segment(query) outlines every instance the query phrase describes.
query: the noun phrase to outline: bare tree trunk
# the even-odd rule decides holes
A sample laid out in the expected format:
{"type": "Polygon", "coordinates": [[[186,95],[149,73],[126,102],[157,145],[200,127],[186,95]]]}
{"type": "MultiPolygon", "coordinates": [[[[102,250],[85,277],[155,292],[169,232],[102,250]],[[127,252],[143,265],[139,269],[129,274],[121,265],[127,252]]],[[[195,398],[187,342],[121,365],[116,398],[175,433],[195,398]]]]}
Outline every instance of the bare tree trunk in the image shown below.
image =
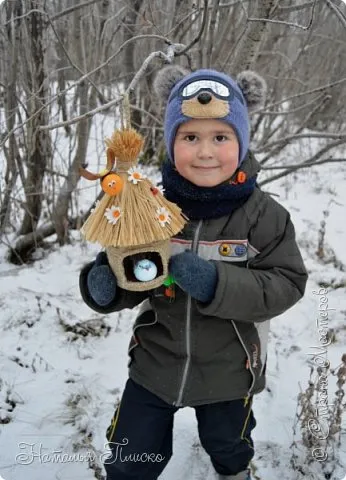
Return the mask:
{"type": "MultiPolygon", "coordinates": [[[[266,30],[266,21],[259,22],[248,22],[245,33],[239,43],[236,52],[236,60],[234,64],[234,71],[237,73],[243,70],[249,69],[256,61],[266,30]]],[[[276,2],[276,0],[260,0],[258,4],[257,8],[253,15],[254,17],[259,18],[267,19],[272,9],[276,2]]]]}
{"type": "Polygon", "coordinates": [[[211,68],[213,61],[213,56],[215,53],[214,47],[215,37],[215,31],[219,23],[219,13],[220,15],[219,8],[220,0],[214,0],[213,8],[210,13],[209,28],[205,30],[208,32],[208,39],[207,46],[205,54],[206,54],[206,67],[211,68]]]}
{"type": "MultiPolygon", "coordinates": [[[[125,42],[136,35],[136,28],[137,17],[142,4],[144,0],[130,0],[127,2],[128,10],[124,24],[124,34],[123,41],[125,42]]],[[[129,42],[124,51],[123,61],[125,80],[125,88],[128,86],[135,73],[135,59],[134,54],[136,46],[134,42],[129,42]]],[[[134,111],[132,115],[132,124],[139,130],[142,122],[141,117],[141,113],[138,111],[134,111]]],[[[130,104],[136,104],[136,95],[133,91],[130,96],[130,104]]]]}
{"type": "MultiPolygon", "coordinates": [[[[57,52],[59,59],[57,65],[58,88],[60,93],[64,91],[66,87],[66,77],[64,69],[65,60],[61,45],[59,43],[57,46],[57,52]]],[[[62,120],[65,121],[69,118],[68,117],[66,99],[66,95],[62,94],[58,99],[58,104],[61,110],[62,120]]],[[[71,129],[69,125],[65,126],[65,131],[67,136],[71,134],[71,129]]],[[[62,39],[62,34],[61,37],[62,39]]]]}
{"type": "MultiPolygon", "coordinates": [[[[6,3],[6,17],[8,24],[6,31],[8,41],[9,55],[7,56],[8,64],[6,71],[8,76],[7,76],[5,96],[5,105],[7,129],[11,133],[15,124],[16,115],[18,104],[17,106],[16,90],[19,41],[17,27],[18,21],[12,19],[22,14],[21,2],[18,0],[6,3]]],[[[16,183],[18,173],[16,166],[16,157],[18,150],[16,141],[16,137],[13,132],[9,138],[9,146],[8,150],[3,149],[6,157],[5,190],[0,212],[0,236],[4,231],[9,223],[11,208],[11,196],[16,183]]]]}
{"type": "MultiPolygon", "coordinates": [[[[76,187],[80,177],[79,168],[85,161],[92,119],[86,118],[78,123],[76,135],[78,139],[78,143],[76,153],[72,162],[69,167],[66,180],[60,190],[53,212],[53,222],[60,246],[64,244],[68,241],[69,222],[68,221],[68,210],[72,194],[76,187]]],[[[81,115],[96,107],[96,92],[93,88],[89,100],[88,97],[88,84],[85,82],[79,86],[80,112],[81,115]]]]}
{"type": "MultiPolygon", "coordinates": [[[[42,189],[43,179],[48,159],[51,154],[50,138],[49,133],[38,129],[40,125],[48,123],[48,117],[47,112],[44,108],[30,123],[30,127],[27,140],[28,146],[28,157],[26,162],[28,171],[24,188],[26,199],[25,213],[20,232],[23,235],[34,231],[40,218],[43,198],[42,189]]],[[[31,58],[32,78],[27,78],[31,85],[31,93],[29,115],[31,115],[38,111],[47,101],[48,97],[47,88],[47,81],[45,67],[45,46],[46,23],[45,16],[37,11],[32,11],[27,21],[29,25],[31,58]]],[[[29,9],[38,9],[42,8],[42,2],[39,0],[26,0],[29,9]]]]}
{"type": "Polygon", "coordinates": [[[178,39],[181,33],[186,27],[186,22],[182,21],[187,15],[191,9],[191,2],[186,0],[176,0],[175,8],[174,9],[172,26],[174,29],[174,38],[178,39]]]}

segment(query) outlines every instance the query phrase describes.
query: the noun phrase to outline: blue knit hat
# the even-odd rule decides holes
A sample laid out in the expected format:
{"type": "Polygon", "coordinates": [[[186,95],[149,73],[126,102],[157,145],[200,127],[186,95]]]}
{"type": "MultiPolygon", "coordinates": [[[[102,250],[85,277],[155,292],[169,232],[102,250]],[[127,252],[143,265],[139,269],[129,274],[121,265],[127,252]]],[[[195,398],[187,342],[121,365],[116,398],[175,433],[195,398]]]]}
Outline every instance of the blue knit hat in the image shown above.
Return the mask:
{"type": "Polygon", "coordinates": [[[188,115],[183,115],[182,108],[183,101],[197,96],[197,100],[201,103],[212,99],[212,95],[221,100],[228,102],[229,108],[216,115],[226,114],[215,118],[231,125],[237,136],[239,144],[239,165],[243,160],[248,150],[249,146],[249,121],[247,108],[245,100],[239,87],[235,81],[230,77],[214,70],[201,69],[185,77],[175,86],[171,92],[166,109],[164,124],[164,136],[168,155],[171,161],[174,162],[173,146],[178,127],[182,124],[195,117],[188,115]]]}
{"type": "Polygon", "coordinates": [[[244,159],[249,148],[250,134],[250,129],[248,107],[258,106],[264,99],[266,87],[265,81],[254,72],[246,71],[239,75],[236,80],[225,74],[211,69],[201,69],[191,73],[179,66],[167,66],[156,77],[154,87],[161,98],[168,97],[165,114],[164,125],[164,138],[169,159],[174,164],[174,141],[179,126],[184,123],[194,118],[207,118],[220,120],[230,125],[236,133],[239,145],[239,166],[244,159]]]}

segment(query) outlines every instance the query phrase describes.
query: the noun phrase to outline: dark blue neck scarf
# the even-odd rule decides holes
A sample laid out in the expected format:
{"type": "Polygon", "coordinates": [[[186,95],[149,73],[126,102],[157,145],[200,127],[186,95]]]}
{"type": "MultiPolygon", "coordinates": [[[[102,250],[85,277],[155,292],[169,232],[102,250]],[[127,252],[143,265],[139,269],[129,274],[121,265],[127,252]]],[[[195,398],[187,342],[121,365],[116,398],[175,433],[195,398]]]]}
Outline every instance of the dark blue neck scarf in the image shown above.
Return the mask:
{"type": "Polygon", "coordinates": [[[199,187],[189,181],[180,175],[170,161],[166,160],[162,166],[162,183],[165,190],[165,196],[168,200],[177,204],[188,218],[192,220],[218,218],[229,214],[245,203],[255,189],[256,184],[257,174],[251,177],[245,182],[241,184],[235,184],[226,183],[213,187],[199,187]]]}

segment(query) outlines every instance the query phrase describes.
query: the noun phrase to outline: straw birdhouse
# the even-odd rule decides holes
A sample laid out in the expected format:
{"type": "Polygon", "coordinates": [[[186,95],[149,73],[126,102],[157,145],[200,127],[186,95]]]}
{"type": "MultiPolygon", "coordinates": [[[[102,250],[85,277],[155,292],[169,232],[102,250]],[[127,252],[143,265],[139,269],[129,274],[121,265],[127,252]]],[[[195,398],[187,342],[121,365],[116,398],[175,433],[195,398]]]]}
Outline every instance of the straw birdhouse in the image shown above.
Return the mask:
{"type": "Polygon", "coordinates": [[[117,279],[118,285],[122,288],[134,291],[148,290],[160,286],[168,275],[168,263],[170,252],[170,238],[175,235],[184,227],[186,220],[178,206],[164,198],[159,188],[153,185],[137,165],[138,157],[144,142],[143,137],[131,127],[115,131],[110,139],[106,139],[107,168],[99,174],[93,174],[81,168],[81,175],[91,180],[100,179],[104,195],[81,229],[84,236],[88,241],[97,242],[106,248],[109,263],[117,279]]]}

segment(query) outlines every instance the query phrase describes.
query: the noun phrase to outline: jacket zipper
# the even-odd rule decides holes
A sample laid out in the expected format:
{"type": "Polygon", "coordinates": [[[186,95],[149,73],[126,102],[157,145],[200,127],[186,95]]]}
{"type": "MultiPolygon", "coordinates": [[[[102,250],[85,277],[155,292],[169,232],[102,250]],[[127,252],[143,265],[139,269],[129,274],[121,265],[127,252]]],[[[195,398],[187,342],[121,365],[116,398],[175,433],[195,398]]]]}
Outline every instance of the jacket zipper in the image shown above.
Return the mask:
{"type": "MultiPolygon", "coordinates": [[[[186,322],[186,328],[185,332],[186,344],[186,352],[187,356],[185,364],[184,369],[177,400],[174,404],[176,406],[182,406],[182,399],[187,379],[189,367],[191,362],[191,309],[192,299],[189,294],[187,299],[186,322]]],[[[193,252],[197,253],[199,236],[203,221],[204,220],[200,220],[196,228],[191,248],[193,252]]]]}
{"type": "Polygon", "coordinates": [[[255,375],[251,365],[251,357],[247,349],[235,324],[233,320],[231,320],[233,326],[235,330],[239,340],[246,353],[249,363],[249,369],[252,375],[252,383],[248,391],[247,395],[245,399],[245,407],[248,402],[251,395],[251,392],[253,389],[255,381],[255,375]]]}

